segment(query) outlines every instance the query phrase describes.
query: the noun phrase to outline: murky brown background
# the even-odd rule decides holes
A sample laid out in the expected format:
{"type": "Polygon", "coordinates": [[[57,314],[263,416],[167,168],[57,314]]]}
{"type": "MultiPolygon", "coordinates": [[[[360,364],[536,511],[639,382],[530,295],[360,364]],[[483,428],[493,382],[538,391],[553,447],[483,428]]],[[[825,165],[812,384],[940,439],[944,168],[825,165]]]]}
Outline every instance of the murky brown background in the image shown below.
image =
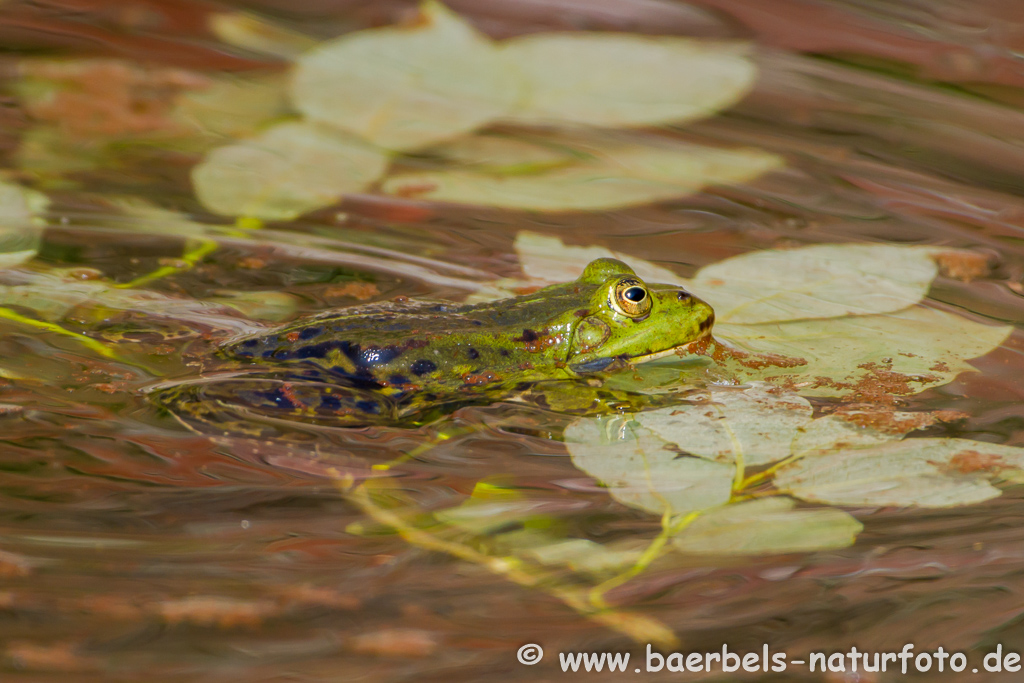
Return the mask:
{"type": "MultiPolygon", "coordinates": [[[[93,357],[68,340],[0,321],[0,353],[35,378],[0,383],[0,680],[106,681],[449,681],[558,679],[555,652],[580,650],[643,651],[624,637],[586,620],[546,594],[517,587],[473,565],[414,547],[367,522],[326,476],[329,466],[358,477],[426,439],[426,431],[377,429],[325,436],[297,444],[200,437],[156,412],[138,391],[156,378],[130,365],[93,357]],[[534,668],[518,665],[514,652],[525,642],[543,643],[549,659],[534,668]]],[[[754,39],[762,73],[755,91],[732,111],[676,132],[684,139],[758,146],[784,155],[790,166],[743,188],[713,189],[689,199],[602,214],[537,215],[484,209],[443,209],[411,201],[365,196],[254,235],[226,236],[217,252],[192,271],[154,282],[148,288],[189,301],[226,289],[280,291],[300,297],[300,313],[402,294],[460,298],[464,292],[402,274],[405,253],[479,270],[452,274],[479,280],[518,273],[511,240],[522,229],[552,233],[573,244],[598,244],[670,265],[684,275],[730,255],[782,245],[866,240],[968,247],[993,256],[991,275],[969,283],[941,278],[930,293],[937,304],[983,320],[1020,325],[1024,307],[1024,7],[1014,2],[825,2],[814,0],[705,0],[686,4],[648,0],[452,0],[449,4],[496,38],[543,30],[606,30],[754,39]]],[[[899,650],[904,643],[966,651],[975,665],[992,646],[1024,650],[1024,492],[1009,486],[1001,499],[951,511],[851,510],[867,527],[855,546],[838,552],[726,560],[667,559],[610,595],[615,603],[666,622],[680,636],[685,651],[759,649],[763,642],[794,657],[811,650],[899,650]]],[[[159,112],[161,69],[197,74],[285,67],[219,44],[206,27],[209,13],[243,7],[319,39],[398,20],[414,9],[410,2],[319,0],[231,3],[124,0],[8,1],[0,6],[0,69],[14,85],[20,59],[37,56],[108,57],[135,63],[148,74],[138,79],[97,76],[83,100],[126,98],[159,112]]],[[[206,219],[186,180],[196,154],[144,146],[126,151],[117,165],[49,176],[19,166],[21,136],[41,121],[76,121],[68,112],[28,112],[11,88],[0,106],[0,163],[16,179],[45,191],[54,201],[39,264],[90,269],[124,282],[181,255],[183,238],[170,230],[133,231],[108,198],[132,194],[206,219]]],[[[397,494],[429,511],[455,505],[488,476],[527,491],[575,536],[602,541],[656,536],[659,520],[617,504],[568,461],[551,416],[505,405],[462,410],[453,420],[485,428],[443,444],[392,474],[397,494]]],[[[935,433],[1024,446],[1024,344],[1016,333],[1003,348],[975,362],[980,372],[909,399],[908,408],[963,410],[972,417],[935,433]]],[[[194,375],[191,361],[243,316],[208,304],[166,319],[145,310],[108,312],[83,304],[70,314],[82,331],[124,334],[168,378],[194,375]]],[[[821,678],[796,669],[775,680],[895,680],[898,676],[821,678]]],[[[928,680],[995,680],[968,673],[921,676],[928,680]]],[[[634,674],[578,674],[596,682],[634,674]]],[[[68,134],[101,135],[88,127],[68,134]]]]}

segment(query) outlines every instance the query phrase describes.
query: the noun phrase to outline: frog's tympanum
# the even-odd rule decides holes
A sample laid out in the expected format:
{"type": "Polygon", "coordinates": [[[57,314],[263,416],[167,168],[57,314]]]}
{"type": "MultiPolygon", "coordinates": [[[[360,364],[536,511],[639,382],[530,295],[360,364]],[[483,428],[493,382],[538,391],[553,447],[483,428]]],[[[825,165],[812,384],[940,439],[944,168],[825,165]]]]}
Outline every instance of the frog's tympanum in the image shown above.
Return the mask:
{"type": "MultiPolygon", "coordinates": [[[[510,398],[533,386],[561,381],[563,391],[585,393],[601,375],[665,354],[709,334],[715,317],[711,307],[677,286],[644,283],[627,264],[606,258],[591,262],[577,280],[513,298],[473,305],[406,300],[348,308],[309,318],[254,336],[229,342],[217,353],[235,365],[235,371],[176,386],[156,394],[156,400],[189,424],[222,431],[244,419],[283,420],[345,426],[423,422],[433,414],[449,411],[459,404],[489,402],[510,398]]],[[[579,405],[591,405],[589,397],[580,397],[579,405]]]]}

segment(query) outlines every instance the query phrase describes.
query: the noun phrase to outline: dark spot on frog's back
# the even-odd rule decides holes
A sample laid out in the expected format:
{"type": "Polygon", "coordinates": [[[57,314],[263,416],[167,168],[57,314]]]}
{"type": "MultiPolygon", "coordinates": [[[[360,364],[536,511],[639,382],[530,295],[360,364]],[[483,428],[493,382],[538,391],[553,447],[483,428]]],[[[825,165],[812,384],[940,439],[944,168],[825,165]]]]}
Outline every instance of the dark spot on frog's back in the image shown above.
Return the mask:
{"type": "Polygon", "coordinates": [[[467,351],[468,358],[473,360],[478,359],[480,354],[477,350],[473,348],[469,348],[467,351]]]}
{"type": "Polygon", "coordinates": [[[404,385],[410,383],[409,379],[403,375],[399,374],[393,374],[388,378],[388,382],[392,385],[404,385]]]}
{"type": "Polygon", "coordinates": [[[320,399],[320,404],[323,409],[334,411],[340,410],[342,404],[340,399],[337,395],[329,394],[323,394],[320,399]]]}
{"type": "Polygon", "coordinates": [[[311,327],[307,327],[303,329],[299,332],[299,340],[305,341],[313,338],[317,336],[323,332],[323,328],[319,326],[313,326],[311,327]]]}
{"type": "Polygon", "coordinates": [[[434,371],[438,368],[435,363],[429,360],[423,359],[419,359],[411,365],[410,369],[415,375],[420,376],[434,371]]]}
{"type": "Polygon", "coordinates": [[[513,339],[513,341],[529,342],[533,342],[540,338],[536,331],[529,329],[524,329],[521,336],[513,339]]]}

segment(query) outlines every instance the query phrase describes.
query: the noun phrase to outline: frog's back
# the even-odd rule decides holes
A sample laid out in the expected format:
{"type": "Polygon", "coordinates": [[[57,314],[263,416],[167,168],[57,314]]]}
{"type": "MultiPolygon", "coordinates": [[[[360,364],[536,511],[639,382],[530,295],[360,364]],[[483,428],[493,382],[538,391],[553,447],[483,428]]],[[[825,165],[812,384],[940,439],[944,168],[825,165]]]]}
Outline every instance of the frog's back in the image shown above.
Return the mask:
{"type": "Polygon", "coordinates": [[[377,303],[320,315],[261,335],[235,341],[221,348],[222,356],[268,363],[292,362],[310,364],[328,373],[326,379],[342,377],[358,383],[371,383],[396,393],[419,388],[454,389],[500,383],[506,377],[520,378],[537,357],[538,345],[553,306],[550,295],[521,297],[492,304],[464,305],[430,301],[377,303]]]}

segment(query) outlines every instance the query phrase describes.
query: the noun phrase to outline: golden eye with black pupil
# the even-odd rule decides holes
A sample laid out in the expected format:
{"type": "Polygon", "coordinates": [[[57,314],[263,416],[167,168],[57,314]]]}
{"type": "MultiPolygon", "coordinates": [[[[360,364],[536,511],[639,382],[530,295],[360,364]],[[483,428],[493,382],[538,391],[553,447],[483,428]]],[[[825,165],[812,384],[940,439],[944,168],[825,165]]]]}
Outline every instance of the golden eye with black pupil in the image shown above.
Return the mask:
{"type": "Polygon", "coordinates": [[[633,279],[624,279],[617,283],[613,292],[612,303],[613,307],[622,314],[635,318],[646,315],[650,310],[652,303],[651,297],[647,290],[640,281],[633,279]]]}

